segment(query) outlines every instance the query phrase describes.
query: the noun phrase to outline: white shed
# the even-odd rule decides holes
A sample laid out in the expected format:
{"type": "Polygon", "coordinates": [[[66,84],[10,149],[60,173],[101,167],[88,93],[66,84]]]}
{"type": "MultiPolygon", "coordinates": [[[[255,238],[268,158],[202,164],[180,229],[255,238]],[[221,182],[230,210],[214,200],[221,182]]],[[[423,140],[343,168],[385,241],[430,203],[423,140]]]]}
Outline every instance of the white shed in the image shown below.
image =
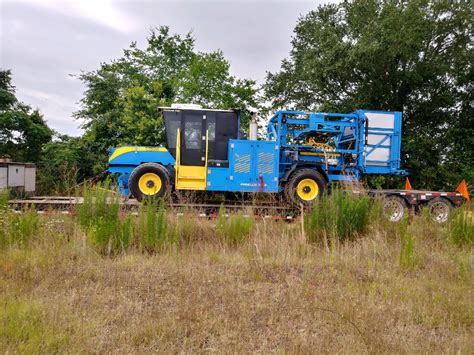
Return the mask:
{"type": "Polygon", "coordinates": [[[13,162],[4,159],[0,161],[0,190],[9,189],[16,195],[26,196],[30,196],[34,195],[35,190],[36,168],[35,164],[31,163],[13,162]]]}

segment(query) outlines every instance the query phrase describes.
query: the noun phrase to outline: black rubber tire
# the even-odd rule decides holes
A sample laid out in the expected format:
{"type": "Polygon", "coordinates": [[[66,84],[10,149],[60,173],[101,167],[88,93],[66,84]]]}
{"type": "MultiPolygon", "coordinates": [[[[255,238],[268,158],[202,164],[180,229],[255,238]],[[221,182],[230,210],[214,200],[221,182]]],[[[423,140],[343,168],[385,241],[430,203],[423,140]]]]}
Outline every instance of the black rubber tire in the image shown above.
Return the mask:
{"type": "Polygon", "coordinates": [[[315,170],[311,169],[302,169],[298,170],[291,175],[284,189],[285,199],[290,203],[299,206],[301,203],[305,206],[310,206],[314,205],[324,192],[327,182],[321,174],[315,170]],[[315,181],[318,186],[319,191],[316,197],[309,201],[301,199],[296,193],[296,189],[299,183],[302,179],[311,179],[315,181]]]}
{"type": "Polygon", "coordinates": [[[429,214],[433,221],[442,224],[447,222],[451,214],[451,209],[452,211],[453,206],[449,200],[441,197],[437,197],[430,200],[427,204],[429,214]],[[438,205],[442,210],[436,211],[438,205]]]}
{"type": "Polygon", "coordinates": [[[394,223],[399,222],[404,218],[406,211],[408,207],[406,200],[399,196],[394,195],[390,195],[383,198],[382,203],[383,214],[389,221],[394,223]],[[390,207],[389,204],[395,204],[394,206],[398,208],[397,214],[392,213],[390,216],[387,210],[390,207]]]}
{"type": "Polygon", "coordinates": [[[171,184],[170,179],[170,175],[166,168],[159,164],[155,163],[145,163],[138,166],[134,169],[130,175],[128,182],[128,186],[131,193],[138,201],[147,200],[163,197],[169,192],[171,184]],[[153,195],[148,195],[142,193],[139,187],[139,180],[141,176],[146,173],[153,173],[159,176],[161,183],[161,188],[158,192],[153,195]]]}

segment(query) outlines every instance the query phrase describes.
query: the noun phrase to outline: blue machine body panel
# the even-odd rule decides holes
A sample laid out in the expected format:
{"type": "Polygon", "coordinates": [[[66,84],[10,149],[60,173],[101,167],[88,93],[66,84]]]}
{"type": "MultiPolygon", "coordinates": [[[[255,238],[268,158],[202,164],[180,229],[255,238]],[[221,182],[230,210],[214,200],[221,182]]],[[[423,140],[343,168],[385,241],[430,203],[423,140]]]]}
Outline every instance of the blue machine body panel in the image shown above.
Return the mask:
{"type": "Polygon", "coordinates": [[[207,190],[214,191],[257,192],[277,192],[279,183],[279,148],[276,142],[270,141],[246,140],[229,140],[229,167],[225,168],[212,167],[208,168],[207,183],[207,190]]]}

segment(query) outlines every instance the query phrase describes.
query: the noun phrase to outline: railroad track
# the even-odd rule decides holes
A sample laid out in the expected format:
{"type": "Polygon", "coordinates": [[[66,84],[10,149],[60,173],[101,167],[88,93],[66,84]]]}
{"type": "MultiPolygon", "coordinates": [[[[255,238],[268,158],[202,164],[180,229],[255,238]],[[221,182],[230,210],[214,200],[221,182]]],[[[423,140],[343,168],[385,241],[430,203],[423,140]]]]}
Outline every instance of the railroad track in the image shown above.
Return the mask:
{"type": "MultiPolygon", "coordinates": [[[[210,201],[203,203],[187,203],[176,201],[167,201],[165,204],[166,208],[172,210],[178,215],[184,215],[185,213],[194,212],[200,217],[215,218],[219,215],[220,211],[223,207],[225,216],[231,213],[241,212],[243,216],[253,216],[268,219],[284,219],[291,220],[299,214],[299,210],[291,206],[274,204],[276,202],[262,201],[210,201]]],[[[18,212],[22,212],[27,208],[34,208],[40,213],[45,213],[49,211],[60,211],[63,213],[72,213],[77,206],[84,203],[83,197],[51,196],[37,196],[26,199],[15,199],[9,201],[9,207],[18,212]]],[[[119,203],[123,211],[129,211],[133,214],[137,214],[141,203],[134,199],[128,199],[120,198],[119,203]]]]}

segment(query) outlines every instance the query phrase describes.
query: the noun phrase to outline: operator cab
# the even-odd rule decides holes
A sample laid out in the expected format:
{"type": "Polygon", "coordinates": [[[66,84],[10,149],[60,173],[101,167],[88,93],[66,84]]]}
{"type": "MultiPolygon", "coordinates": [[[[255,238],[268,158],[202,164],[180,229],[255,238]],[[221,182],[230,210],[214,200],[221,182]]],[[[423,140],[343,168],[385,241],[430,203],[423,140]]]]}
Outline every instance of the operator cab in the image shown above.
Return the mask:
{"type": "Polygon", "coordinates": [[[208,167],[229,167],[228,146],[230,139],[239,139],[239,111],[223,110],[210,110],[186,106],[180,107],[162,108],[169,151],[176,161],[175,168],[175,188],[183,190],[206,190],[208,167]]]}
{"type": "Polygon", "coordinates": [[[209,166],[220,166],[224,167],[228,166],[228,143],[230,139],[238,139],[239,133],[239,111],[233,110],[211,110],[191,108],[162,108],[165,124],[168,149],[176,160],[177,134],[180,129],[180,150],[181,165],[196,166],[204,166],[206,162],[206,130],[208,135],[208,155],[207,160],[209,166]]]}

